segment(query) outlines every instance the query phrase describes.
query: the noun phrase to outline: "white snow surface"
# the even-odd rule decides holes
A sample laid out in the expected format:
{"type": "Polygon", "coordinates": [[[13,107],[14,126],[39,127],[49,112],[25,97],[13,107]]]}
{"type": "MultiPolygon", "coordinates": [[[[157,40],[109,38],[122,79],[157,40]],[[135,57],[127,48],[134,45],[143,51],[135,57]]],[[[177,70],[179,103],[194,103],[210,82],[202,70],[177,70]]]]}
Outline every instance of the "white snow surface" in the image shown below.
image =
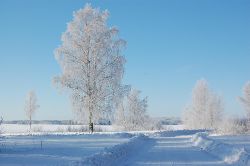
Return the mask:
{"type": "MultiPolygon", "coordinates": [[[[46,124],[34,124],[33,123],[32,128],[30,133],[29,126],[30,125],[24,124],[3,124],[1,125],[2,129],[2,135],[7,135],[5,136],[12,135],[25,135],[30,134],[34,135],[55,134],[76,134],[80,132],[82,130],[86,130],[86,133],[88,133],[88,125],[66,125],[46,124]]],[[[113,126],[107,125],[95,125],[95,130],[99,131],[106,132],[114,131],[113,126]]]]}
{"type": "Polygon", "coordinates": [[[208,136],[204,130],[180,130],[175,126],[170,127],[177,130],[162,131],[154,131],[116,132],[101,132],[93,134],[89,134],[85,132],[42,132],[38,133],[34,132],[31,133],[22,131],[18,132],[18,127],[13,133],[5,133],[5,136],[0,137],[0,166],[77,166],[138,166],[142,165],[151,166],[161,165],[178,166],[182,166],[186,165],[193,166],[222,166],[226,165],[245,166],[250,166],[249,159],[250,135],[234,136],[208,136]]]}
{"type": "Polygon", "coordinates": [[[167,166],[181,166],[185,165],[194,166],[199,166],[208,165],[212,166],[223,165],[227,165],[215,156],[211,155],[208,153],[193,145],[192,139],[192,133],[196,133],[200,130],[190,130],[192,131],[184,130],[178,130],[176,131],[157,132],[157,133],[148,136],[151,140],[151,145],[146,148],[135,155],[125,159],[122,165],[137,166],[160,166],[158,165],[167,166]]]}
{"type": "Polygon", "coordinates": [[[146,146],[150,146],[153,140],[149,138],[149,137],[142,134],[139,135],[134,137],[130,139],[131,140],[122,144],[116,145],[112,147],[108,148],[106,148],[102,151],[99,153],[89,157],[84,160],[85,161],[75,163],[74,165],[81,166],[100,166],[104,165],[106,166],[117,165],[121,164],[120,161],[129,156],[136,155],[134,152],[138,150],[138,149],[143,150],[146,146]]]}
{"type": "Polygon", "coordinates": [[[245,149],[249,154],[250,152],[250,135],[212,135],[214,136],[209,136],[213,139],[218,141],[223,142],[230,145],[234,147],[241,148],[245,148],[245,149]]]}
{"type": "Polygon", "coordinates": [[[204,150],[213,155],[216,156],[224,161],[228,164],[240,166],[249,166],[250,164],[250,156],[248,152],[242,147],[235,147],[229,144],[224,143],[217,140],[212,139],[208,137],[208,134],[203,132],[204,133],[199,133],[195,134],[192,138],[192,142],[193,141],[195,146],[199,147],[203,150],[204,150]]]}
{"type": "Polygon", "coordinates": [[[127,142],[116,145],[112,147],[106,148],[98,153],[86,158],[82,161],[74,162],[70,165],[77,166],[115,166],[119,165],[123,166],[128,165],[134,166],[141,165],[225,165],[224,161],[221,161],[216,157],[207,153],[199,148],[193,146],[193,143],[191,139],[193,134],[201,131],[199,130],[179,130],[177,131],[169,131],[152,133],[138,134],[133,137],[127,142]]]}
{"type": "Polygon", "coordinates": [[[8,136],[0,138],[0,166],[48,166],[71,165],[69,164],[76,161],[80,161],[89,156],[97,153],[107,147],[111,147],[117,144],[123,143],[128,141],[132,134],[120,133],[111,134],[94,134],[72,135],[49,135],[27,136],[8,136]]]}
{"type": "MultiPolygon", "coordinates": [[[[34,124],[33,123],[31,133],[29,130],[29,125],[25,124],[2,124],[1,127],[2,135],[8,136],[13,135],[25,135],[29,134],[36,135],[43,135],[47,134],[52,135],[56,135],[60,134],[61,135],[75,134],[84,133],[80,130],[86,129],[85,133],[88,133],[88,125],[66,125],[46,124],[34,124]]],[[[95,125],[95,130],[98,132],[119,132],[116,127],[108,125],[95,125]]],[[[163,130],[173,131],[177,130],[181,130],[183,127],[183,125],[163,125],[163,130]]],[[[142,132],[142,133],[149,132],[149,131],[140,131],[142,132]]],[[[137,131],[136,133],[141,132],[137,131]]],[[[156,131],[152,131],[150,132],[154,132],[156,131]]]]}

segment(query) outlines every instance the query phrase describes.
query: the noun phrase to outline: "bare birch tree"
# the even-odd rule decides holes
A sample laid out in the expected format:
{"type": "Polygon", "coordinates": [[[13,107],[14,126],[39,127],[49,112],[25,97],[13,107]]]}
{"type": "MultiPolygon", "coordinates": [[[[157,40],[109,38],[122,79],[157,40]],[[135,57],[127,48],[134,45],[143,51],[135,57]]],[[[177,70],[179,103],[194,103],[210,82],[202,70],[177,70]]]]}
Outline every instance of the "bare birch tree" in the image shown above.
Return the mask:
{"type": "Polygon", "coordinates": [[[110,115],[118,101],[119,96],[123,94],[124,87],[120,84],[123,76],[125,59],[121,53],[122,48],[125,46],[126,42],[118,37],[118,29],[114,27],[108,27],[107,20],[109,15],[108,11],[102,11],[93,8],[88,4],[83,8],[74,13],[73,21],[68,23],[67,29],[62,36],[62,44],[55,51],[55,56],[62,69],[62,73],[61,76],[55,77],[54,81],[63,88],[69,90],[71,94],[72,103],[75,109],[74,109],[77,114],[83,116],[88,116],[89,125],[95,122],[101,117],[110,115]]]}
{"type": "Polygon", "coordinates": [[[25,109],[26,115],[29,121],[30,131],[31,129],[32,121],[33,115],[34,117],[35,112],[39,107],[39,105],[37,103],[37,99],[36,95],[34,91],[29,91],[31,92],[28,92],[25,103],[25,109]]]}

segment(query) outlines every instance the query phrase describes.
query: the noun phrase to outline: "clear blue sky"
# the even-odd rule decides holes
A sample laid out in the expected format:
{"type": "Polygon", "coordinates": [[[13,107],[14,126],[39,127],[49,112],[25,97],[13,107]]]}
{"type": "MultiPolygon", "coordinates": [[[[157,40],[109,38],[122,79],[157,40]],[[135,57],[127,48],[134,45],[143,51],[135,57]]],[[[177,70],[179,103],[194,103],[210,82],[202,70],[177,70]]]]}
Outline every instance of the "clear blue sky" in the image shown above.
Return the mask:
{"type": "Polygon", "coordinates": [[[60,43],[60,36],[66,29],[66,23],[72,20],[72,12],[83,7],[87,1],[95,7],[109,10],[110,14],[109,25],[116,25],[120,30],[120,36],[129,42],[124,53],[127,60],[124,82],[132,85],[143,92],[142,96],[149,96],[149,114],[153,116],[179,116],[191,97],[191,91],[196,81],[201,78],[207,79],[212,89],[224,96],[226,112],[230,114],[242,114],[243,110],[236,99],[241,93],[242,87],[250,77],[250,0],[244,0],[129,0],[99,0],[94,1],[72,0],[0,0],[0,7],[0,113],[6,120],[25,119],[24,108],[24,100],[27,92],[32,88],[36,91],[41,108],[37,112],[35,119],[72,119],[72,113],[67,94],[59,92],[51,83],[52,78],[60,73],[60,68],[54,58],[53,51],[60,43]]]}

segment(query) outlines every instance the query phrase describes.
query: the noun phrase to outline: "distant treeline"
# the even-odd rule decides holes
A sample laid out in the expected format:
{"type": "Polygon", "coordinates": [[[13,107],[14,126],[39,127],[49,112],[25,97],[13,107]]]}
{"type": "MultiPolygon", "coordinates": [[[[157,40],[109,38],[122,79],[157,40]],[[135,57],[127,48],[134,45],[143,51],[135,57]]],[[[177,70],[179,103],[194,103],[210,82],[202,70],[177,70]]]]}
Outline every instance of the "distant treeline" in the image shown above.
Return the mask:
{"type": "Polygon", "coordinates": [[[154,118],[158,121],[159,121],[161,125],[177,125],[182,124],[181,118],[179,117],[161,117],[159,118],[154,118]]]}
{"type": "MultiPolygon", "coordinates": [[[[51,124],[64,125],[68,125],[73,124],[71,125],[78,124],[77,122],[70,120],[32,120],[32,124],[51,124]]],[[[29,120],[14,120],[12,121],[3,121],[3,124],[29,124],[29,120]]]]}
{"type": "MultiPolygon", "coordinates": [[[[47,124],[64,125],[80,125],[83,124],[72,120],[32,120],[32,124],[47,124]]],[[[163,125],[176,125],[181,124],[181,119],[178,117],[160,117],[158,118],[152,118],[155,120],[159,122],[163,125]]],[[[29,120],[13,120],[11,121],[3,121],[3,124],[29,124],[29,120]]],[[[98,124],[101,125],[110,125],[111,123],[109,121],[105,120],[100,120],[98,124]]]]}

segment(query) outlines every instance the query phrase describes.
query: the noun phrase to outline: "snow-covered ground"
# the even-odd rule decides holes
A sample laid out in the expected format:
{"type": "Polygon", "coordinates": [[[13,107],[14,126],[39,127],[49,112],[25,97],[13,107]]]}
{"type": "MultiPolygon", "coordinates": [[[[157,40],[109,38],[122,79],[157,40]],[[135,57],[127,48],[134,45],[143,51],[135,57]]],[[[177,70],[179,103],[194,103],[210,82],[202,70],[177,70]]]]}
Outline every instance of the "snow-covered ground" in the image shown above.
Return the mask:
{"type": "Polygon", "coordinates": [[[44,165],[49,166],[55,165],[70,166],[108,166],[127,165],[131,166],[138,165],[148,165],[152,166],[161,165],[177,165],[181,166],[185,165],[196,166],[211,165],[209,166],[224,165],[248,166],[250,141],[250,135],[238,136],[209,136],[201,130],[180,130],[180,126],[169,126],[165,128],[173,130],[159,132],[161,131],[149,132],[132,132],[128,133],[122,132],[102,132],[93,134],[73,132],[64,132],[58,133],[57,126],[51,127],[47,126],[52,132],[45,131],[47,130],[43,125],[43,132],[34,132],[33,135],[24,135],[28,133],[27,127],[21,126],[8,133],[5,132],[5,136],[0,139],[0,166],[40,166],[44,165]]]}
{"type": "Polygon", "coordinates": [[[106,147],[114,146],[114,145],[126,142],[130,137],[130,135],[120,134],[98,134],[90,135],[87,134],[83,135],[54,135],[48,136],[10,136],[3,138],[0,142],[1,146],[0,147],[0,166],[25,166],[58,165],[68,165],[73,162],[82,160],[87,157],[101,151],[106,147]]]}
{"type": "MultiPolygon", "coordinates": [[[[32,130],[31,130],[33,134],[50,134],[61,133],[59,134],[66,133],[74,133],[82,131],[88,131],[88,127],[86,124],[85,126],[81,125],[65,125],[47,124],[33,124],[32,126],[32,130]]],[[[28,133],[29,133],[30,129],[29,130],[29,125],[25,124],[2,124],[1,126],[3,135],[24,135],[28,133]]],[[[114,130],[112,126],[106,125],[100,125],[102,126],[96,125],[95,128],[96,131],[100,131],[105,132],[112,131],[114,130]]]]}
{"type": "Polygon", "coordinates": [[[125,165],[138,166],[151,165],[149,166],[164,165],[174,166],[179,165],[181,166],[186,165],[198,165],[200,166],[205,165],[209,165],[213,166],[218,165],[224,165],[224,163],[218,159],[218,158],[203,151],[201,149],[194,146],[193,145],[191,141],[190,136],[182,136],[170,137],[162,136],[158,135],[151,138],[155,141],[154,142],[150,147],[149,147],[137,155],[131,157],[127,160],[125,165]]]}
{"type": "Polygon", "coordinates": [[[222,141],[217,139],[213,139],[213,138],[208,136],[208,133],[197,133],[191,139],[194,145],[205,151],[210,154],[215,156],[223,161],[227,164],[234,165],[243,166],[247,165],[248,166],[250,165],[250,155],[247,150],[243,147],[238,146],[238,147],[228,143],[222,141]]]}
{"type": "Polygon", "coordinates": [[[250,135],[236,135],[230,136],[230,135],[228,136],[212,136],[211,138],[215,140],[219,140],[218,141],[226,143],[238,148],[245,148],[245,149],[249,154],[250,152],[250,135]]]}
{"type": "MultiPolygon", "coordinates": [[[[32,126],[32,130],[31,130],[33,135],[50,134],[71,134],[75,133],[84,132],[88,133],[88,126],[86,125],[66,125],[46,124],[33,124],[32,126]]],[[[30,128],[29,130],[29,125],[25,124],[2,124],[1,127],[2,135],[25,135],[29,134],[30,128]]],[[[106,125],[95,125],[95,131],[100,132],[115,132],[117,131],[115,127],[114,126],[106,125]]],[[[180,130],[184,127],[181,125],[163,125],[163,130],[180,130]]]]}

